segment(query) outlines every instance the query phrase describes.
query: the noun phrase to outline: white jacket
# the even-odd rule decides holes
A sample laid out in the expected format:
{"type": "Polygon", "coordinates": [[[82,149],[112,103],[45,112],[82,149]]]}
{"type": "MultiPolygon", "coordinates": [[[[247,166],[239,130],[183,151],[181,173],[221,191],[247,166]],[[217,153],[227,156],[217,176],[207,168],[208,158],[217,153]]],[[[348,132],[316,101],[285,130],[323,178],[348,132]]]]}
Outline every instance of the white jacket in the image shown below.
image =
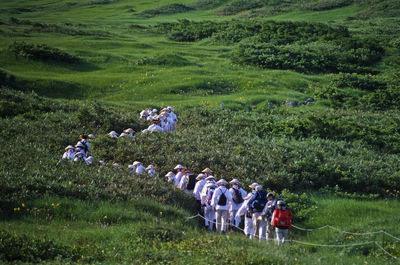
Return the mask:
{"type": "Polygon", "coordinates": [[[230,203],[232,203],[232,198],[230,193],[228,189],[224,186],[219,186],[215,191],[212,198],[211,205],[217,209],[215,210],[228,210],[229,204],[230,203]],[[225,194],[226,198],[226,204],[224,205],[219,205],[218,202],[222,194],[225,194]]]}
{"type": "Polygon", "coordinates": [[[175,184],[173,184],[177,187],[179,187],[180,182],[182,177],[182,172],[178,172],[175,176],[175,184]]]}
{"type": "Polygon", "coordinates": [[[206,182],[203,178],[202,180],[201,180],[197,182],[196,183],[194,190],[194,196],[196,200],[201,200],[201,196],[200,195],[204,186],[205,186],[206,182]]]}

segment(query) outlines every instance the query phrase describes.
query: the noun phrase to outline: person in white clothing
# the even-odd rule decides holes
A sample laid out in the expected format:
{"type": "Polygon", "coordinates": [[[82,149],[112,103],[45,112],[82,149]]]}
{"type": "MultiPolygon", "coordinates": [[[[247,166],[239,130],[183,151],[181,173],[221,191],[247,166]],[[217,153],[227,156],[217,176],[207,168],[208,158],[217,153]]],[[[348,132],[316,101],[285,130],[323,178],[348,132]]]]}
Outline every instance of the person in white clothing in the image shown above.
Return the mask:
{"type": "Polygon", "coordinates": [[[168,183],[170,183],[174,184],[175,180],[175,175],[174,173],[170,171],[171,172],[169,172],[165,175],[168,179],[168,183]]]}
{"type": "Polygon", "coordinates": [[[92,156],[90,156],[86,158],[85,161],[87,165],[92,165],[94,161],[94,157],[92,156]]]}
{"type": "Polygon", "coordinates": [[[213,228],[213,224],[215,223],[215,211],[213,206],[212,205],[212,199],[216,188],[218,187],[216,183],[212,182],[207,182],[209,183],[206,183],[203,189],[205,195],[202,199],[202,203],[204,206],[204,213],[205,227],[206,227],[210,230],[214,229],[213,228]]]}
{"type": "Polygon", "coordinates": [[[148,176],[152,176],[156,177],[156,169],[154,165],[150,164],[146,169],[148,174],[150,175],[148,176]]]}
{"type": "Polygon", "coordinates": [[[242,198],[244,199],[244,201],[239,209],[236,214],[235,219],[240,218],[244,215],[244,221],[245,219],[244,226],[244,234],[250,238],[251,240],[254,236],[254,232],[252,216],[247,209],[249,199],[252,197],[252,193],[249,193],[246,197],[242,198]]]}
{"type": "Polygon", "coordinates": [[[196,178],[197,181],[194,189],[193,194],[196,200],[196,206],[198,210],[198,214],[199,212],[203,217],[204,212],[202,206],[201,200],[201,196],[200,195],[206,183],[205,176],[203,173],[200,173],[196,178]]]}
{"type": "Polygon", "coordinates": [[[184,167],[181,165],[179,164],[173,169],[177,171],[177,174],[175,176],[175,184],[174,182],[175,187],[179,188],[179,186],[182,176],[184,167]]]}
{"type": "Polygon", "coordinates": [[[140,164],[142,163],[138,161],[134,161],[132,165],[134,168],[134,172],[136,175],[143,174],[147,171],[146,170],[145,167],[140,164]]]}
{"type": "Polygon", "coordinates": [[[133,133],[136,132],[131,128],[127,128],[129,129],[125,129],[123,132],[127,134],[127,136],[131,137],[132,139],[134,137],[133,133]]]}
{"type": "Polygon", "coordinates": [[[225,187],[228,183],[225,179],[220,179],[217,183],[219,186],[215,191],[213,195],[211,204],[214,208],[216,212],[216,222],[217,232],[226,232],[227,227],[228,211],[228,207],[229,203],[232,203],[232,198],[230,193],[228,189],[225,187]]]}
{"type": "Polygon", "coordinates": [[[81,152],[76,152],[74,156],[74,160],[73,160],[74,162],[83,161],[85,160],[84,154],[81,152]]]}
{"type": "Polygon", "coordinates": [[[151,121],[152,123],[147,129],[148,132],[163,132],[163,130],[161,126],[160,125],[160,120],[158,119],[156,119],[151,121]]]}
{"type": "Polygon", "coordinates": [[[120,138],[125,138],[129,135],[124,132],[122,132],[119,137],[120,138]]]}
{"type": "Polygon", "coordinates": [[[118,138],[118,133],[114,132],[116,131],[111,131],[108,135],[112,138],[118,138]]]}
{"type": "Polygon", "coordinates": [[[237,212],[242,205],[244,200],[243,198],[247,196],[247,192],[242,188],[240,186],[240,182],[236,179],[234,179],[229,182],[232,186],[229,190],[231,194],[232,198],[232,203],[230,204],[229,211],[230,216],[229,217],[230,225],[232,226],[239,227],[241,220],[241,218],[236,218],[236,216],[237,212]]]}
{"type": "Polygon", "coordinates": [[[169,111],[170,116],[172,121],[171,128],[172,131],[175,131],[175,125],[178,121],[176,114],[173,111],[175,110],[170,106],[167,107],[167,108],[169,111]]]}
{"type": "Polygon", "coordinates": [[[195,175],[193,175],[191,170],[189,169],[184,169],[182,177],[178,188],[182,190],[187,194],[193,194],[193,192],[195,185],[195,175]],[[190,183],[194,181],[194,185],[193,183],[190,183]]]}
{"type": "Polygon", "coordinates": [[[65,152],[62,157],[62,159],[67,159],[74,160],[75,153],[74,148],[72,145],[70,145],[65,148],[65,152]]]}

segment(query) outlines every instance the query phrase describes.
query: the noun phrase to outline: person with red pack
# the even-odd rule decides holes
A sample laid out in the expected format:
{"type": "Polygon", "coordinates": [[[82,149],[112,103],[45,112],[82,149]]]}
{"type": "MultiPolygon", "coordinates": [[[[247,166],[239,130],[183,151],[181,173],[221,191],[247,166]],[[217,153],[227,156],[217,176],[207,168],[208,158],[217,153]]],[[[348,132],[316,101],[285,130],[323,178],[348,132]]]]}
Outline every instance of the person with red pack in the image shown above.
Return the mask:
{"type": "Polygon", "coordinates": [[[288,241],[289,234],[289,230],[292,226],[292,214],[291,210],[287,207],[286,207],[284,202],[282,200],[278,200],[277,204],[276,209],[275,209],[271,219],[272,221],[272,225],[275,229],[276,239],[275,239],[277,244],[279,245],[283,244],[287,239],[288,241]]]}

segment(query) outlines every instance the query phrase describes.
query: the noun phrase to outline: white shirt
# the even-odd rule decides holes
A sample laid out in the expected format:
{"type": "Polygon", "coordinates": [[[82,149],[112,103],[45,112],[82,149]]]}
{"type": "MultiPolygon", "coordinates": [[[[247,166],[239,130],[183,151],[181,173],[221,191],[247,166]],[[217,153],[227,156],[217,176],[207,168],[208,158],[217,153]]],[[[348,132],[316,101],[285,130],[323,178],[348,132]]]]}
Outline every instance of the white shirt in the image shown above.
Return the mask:
{"type": "Polygon", "coordinates": [[[173,184],[177,187],[179,187],[182,176],[182,172],[178,172],[175,176],[175,184],[173,184]]]}
{"type": "Polygon", "coordinates": [[[245,215],[247,211],[247,207],[249,200],[248,198],[248,200],[244,200],[244,202],[243,202],[241,207],[239,208],[235,217],[236,218],[241,217],[239,216],[245,215]]]}
{"type": "Polygon", "coordinates": [[[137,174],[143,174],[146,170],[144,166],[140,165],[139,165],[136,167],[135,174],[139,175],[137,174]]]}
{"type": "Polygon", "coordinates": [[[228,189],[224,186],[220,186],[215,190],[212,198],[211,205],[212,206],[216,208],[216,210],[228,210],[229,203],[233,202],[232,201],[232,198],[230,193],[228,189]],[[226,204],[224,205],[218,205],[218,203],[219,199],[222,194],[225,194],[226,198],[226,204]]]}
{"type": "Polygon", "coordinates": [[[71,159],[73,160],[75,155],[75,151],[74,153],[73,149],[69,149],[71,150],[65,152],[62,157],[62,159],[71,159]]]}
{"type": "Polygon", "coordinates": [[[195,186],[194,191],[194,196],[196,200],[201,200],[201,196],[200,195],[202,191],[202,190],[206,183],[205,179],[201,179],[203,180],[198,181],[195,186]]]}
{"type": "Polygon", "coordinates": [[[185,190],[187,185],[187,179],[189,175],[187,174],[186,174],[182,176],[178,187],[179,188],[183,190],[185,190]]]}
{"type": "Polygon", "coordinates": [[[156,174],[156,170],[153,168],[149,168],[151,169],[147,170],[148,174],[152,176],[156,174]]]}
{"type": "Polygon", "coordinates": [[[155,124],[150,125],[147,129],[147,131],[154,132],[159,131],[163,131],[163,129],[159,126],[155,124]]]}

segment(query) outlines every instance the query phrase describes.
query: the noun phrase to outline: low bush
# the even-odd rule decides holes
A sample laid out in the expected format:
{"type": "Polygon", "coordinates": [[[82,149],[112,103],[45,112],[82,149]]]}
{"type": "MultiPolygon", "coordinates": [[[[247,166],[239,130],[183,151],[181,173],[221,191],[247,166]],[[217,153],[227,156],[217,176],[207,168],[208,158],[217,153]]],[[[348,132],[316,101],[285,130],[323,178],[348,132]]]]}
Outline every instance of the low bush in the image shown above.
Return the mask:
{"type": "Polygon", "coordinates": [[[28,59],[59,62],[74,64],[79,63],[80,59],[56,48],[53,48],[45,44],[30,44],[23,42],[14,42],[9,48],[12,53],[17,57],[23,57],[28,59]]]}
{"type": "Polygon", "coordinates": [[[176,4],[172,4],[164,6],[159,7],[155,9],[146,10],[141,12],[140,14],[143,15],[150,17],[156,16],[159,15],[166,15],[173,14],[182,13],[194,10],[194,8],[182,4],[174,3],[176,4]]]}

